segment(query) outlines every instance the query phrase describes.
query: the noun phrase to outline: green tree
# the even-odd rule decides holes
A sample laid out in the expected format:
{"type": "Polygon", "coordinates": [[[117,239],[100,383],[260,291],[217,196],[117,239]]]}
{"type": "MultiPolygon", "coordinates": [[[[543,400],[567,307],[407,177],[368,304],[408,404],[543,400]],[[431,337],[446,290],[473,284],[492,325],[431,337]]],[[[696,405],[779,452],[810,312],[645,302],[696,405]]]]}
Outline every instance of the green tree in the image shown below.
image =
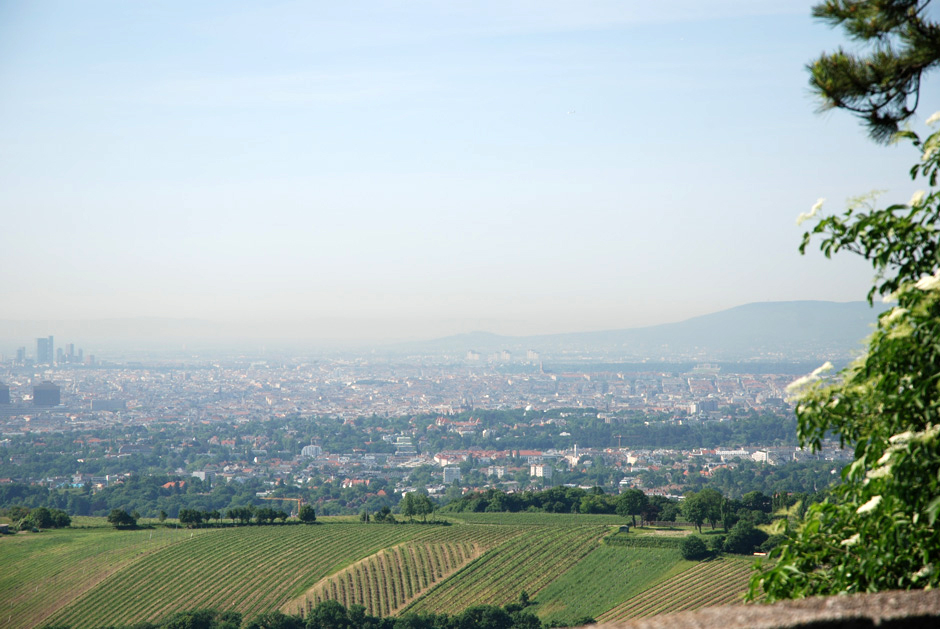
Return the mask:
{"type": "Polygon", "coordinates": [[[687,495],[682,503],[682,514],[685,519],[693,524],[701,534],[701,528],[707,517],[707,505],[705,501],[700,498],[698,494],[693,492],[687,495]]]}
{"type": "Polygon", "coordinates": [[[414,492],[408,492],[403,497],[400,503],[400,511],[401,515],[407,517],[413,521],[414,515],[416,515],[415,494],[414,492]]]}
{"type": "Polygon", "coordinates": [[[122,509],[113,509],[107,517],[107,521],[116,528],[121,529],[132,528],[136,526],[137,522],[135,518],[122,509]]]}
{"type": "Polygon", "coordinates": [[[636,515],[640,515],[648,505],[648,498],[640,489],[628,489],[621,494],[618,499],[616,509],[617,514],[623,517],[632,516],[632,525],[636,528],[636,515]]]}
{"type": "Polygon", "coordinates": [[[694,535],[689,535],[682,539],[680,543],[680,552],[683,558],[689,560],[698,560],[707,557],[709,553],[706,543],[701,537],[694,535]]]}
{"type": "Polygon", "coordinates": [[[316,515],[314,507],[310,505],[302,505],[298,512],[298,516],[301,521],[307,524],[315,523],[316,519],[316,515]]]}
{"type": "Polygon", "coordinates": [[[756,528],[749,522],[745,520],[741,520],[734,525],[729,533],[726,537],[723,546],[723,550],[728,553],[741,554],[751,554],[764,542],[769,538],[768,534],[756,528]]]}
{"type": "Polygon", "coordinates": [[[834,26],[842,26],[851,39],[868,45],[868,50],[857,54],[850,53],[841,48],[837,52],[823,54],[809,66],[811,87],[821,96],[823,109],[839,108],[851,111],[864,120],[872,137],[881,142],[890,141],[899,128],[899,124],[908,119],[916,109],[924,74],[940,65],[940,25],[927,19],[929,0],[827,0],[813,7],[814,16],[834,26]]]}
{"type": "MultiPolygon", "coordinates": [[[[768,600],[826,594],[940,586],[940,529],[936,525],[940,509],[940,251],[940,191],[936,190],[940,160],[940,131],[923,139],[907,129],[892,137],[912,142],[920,157],[910,173],[915,180],[924,179],[926,189],[916,191],[908,203],[880,207],[872,197],[852,205],[841,215],[822,217],[802,241],[801,252],[815,236],[822,236],[821,249],[826,256],[845,250],[863,256],[876,270],[876,284],[868,295],[883,294],[898,304],[880,317],[865,354],[836,376],[828,376],[828,364],[791,384],[790,391],[797,400],[798,437],[803,444],[817,450],[826,434],[834,433],[854,449],[854,461],[841,472],[843,481],[826,499],[808,506],[803,524],[772,552],[773,567],[752,577],[750,596],[765,591],[768,600]]],[[[884,75],[879,83],[859,83],[858,93],[875,105],[890,94],[913,94],[924,71],[938,62],[940,27],[923,21],[924,2],[884,2],[827,2],[816,9],[846,14],[840,21],[854,38],[869,26],[847,14],[852,6],[871,22],[872,33],[911,34],[918,31],[933,42],[933,59],[928,65],[911,60],[913,53],[928,55],[928,41],[901,40],[902,54],[878,57],[871,71],[884,75]]],[[[898,97],[867,113],[868,126],[880,140],[914,109],[898,97]]],[[[812,219],[821,207],[819,203],[799,220],[812,219]]],[[[940,122],[940,113],[928,118],[928,125],[940,122]]],[[[832,106],[857,110],[835,99],[832,106]]]]}
{"type": "Polygon", "coordinates": [[[45,507],[39,507],[31,511],[29,516],[32,521],[33,525],[40,529],[45,528],[53,528],[54,524],[53,516],[51,511],[45,507]]]}
{"type": "Polygon", "coordinates": [[[414,514],[422,517],[422,521],[427,521],[427,516],[433,513],[435,508],[435,504],[427,495],[421,494],[417,494],[412,498],[413,502],[414,514]]]}

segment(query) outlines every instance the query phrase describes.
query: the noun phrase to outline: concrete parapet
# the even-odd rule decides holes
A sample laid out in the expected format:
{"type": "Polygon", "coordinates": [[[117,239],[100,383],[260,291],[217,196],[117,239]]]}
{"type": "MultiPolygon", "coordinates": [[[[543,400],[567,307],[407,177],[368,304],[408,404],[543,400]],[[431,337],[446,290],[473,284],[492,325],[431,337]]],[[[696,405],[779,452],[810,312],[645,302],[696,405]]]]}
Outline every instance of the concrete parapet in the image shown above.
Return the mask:
{"type": "Polygon", "coordinates": [[[786,629],[792,628],[821,629],[848,629],[876,627],[887,629],[925,629],[940,628],[940,590],[915,590],[810,598],[767,605],[756,604],[713,607],[696,611],[660,615],[648,618],[605,624],[596,626],[612,629],[786,629]]]}

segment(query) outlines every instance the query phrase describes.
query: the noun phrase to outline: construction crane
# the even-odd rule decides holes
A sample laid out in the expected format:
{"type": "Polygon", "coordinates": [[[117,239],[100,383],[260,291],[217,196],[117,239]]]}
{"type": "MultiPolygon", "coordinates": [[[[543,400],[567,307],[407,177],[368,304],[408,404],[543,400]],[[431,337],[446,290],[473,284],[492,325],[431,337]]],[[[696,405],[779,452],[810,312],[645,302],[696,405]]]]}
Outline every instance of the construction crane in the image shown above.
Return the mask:
{"type": "Polygon", "coordinates": [[[289,501],[297,503],[297,509],[296,513],[291,515],[299,515],[300,508],[304,503],[303,498],[297,498],[275,497],[266,496],[260,498],[267,500],[289,501]]]}

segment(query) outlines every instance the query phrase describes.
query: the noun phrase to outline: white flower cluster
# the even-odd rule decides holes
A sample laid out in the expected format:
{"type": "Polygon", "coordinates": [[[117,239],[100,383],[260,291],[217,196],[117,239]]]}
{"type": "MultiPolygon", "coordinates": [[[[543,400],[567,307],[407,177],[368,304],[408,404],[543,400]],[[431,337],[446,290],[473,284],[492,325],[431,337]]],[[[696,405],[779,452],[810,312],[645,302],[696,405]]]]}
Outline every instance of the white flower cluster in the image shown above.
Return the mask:
{"type": "Polygon", "coordinates": [[[924,577],[928,576],[931,572],[932,568],[932,564],[928,564],[923,566],[920,570],[912,575],[912,580],[916,581],[924,577]]]}
{"type": "Polygon", "coordinates": [[[891,325],[901,317],[909,311],[904,308],[899,307],[895,307],[882,319],[882,323],[886,326],[891,325]]]}
{"type": "Polygon", "coordinates": [[[827,361],[808,375],[801,377],[789,384],[786,388],[787,393],[792,394],[799,392],[802,388],[818,379],[823,374],[833,369],[833,366],[831,362],[827,361]]]}
{"type": "Polygon", "coordinates": [[[864,504],[857,508],[856,513],[859,514],[863,514],[868,513],[876,509],[882,500],[882,496],[876,495],[864,504]]]}
{"type": "Polygon", "coordinates": [[[940,268],[932,275],[924,275],[915,283],[915,287],[923,291],[935,291],[940,290],[940,268]]]}
{"type": "Polygon", "coordinates": [[[812,219],[820,210],[825,202],[825,198],[819,198],[815,204],[811,208],[809,212],[799,214],[796,220],[796,224],[800,225],[807,220],[812,219]]]}

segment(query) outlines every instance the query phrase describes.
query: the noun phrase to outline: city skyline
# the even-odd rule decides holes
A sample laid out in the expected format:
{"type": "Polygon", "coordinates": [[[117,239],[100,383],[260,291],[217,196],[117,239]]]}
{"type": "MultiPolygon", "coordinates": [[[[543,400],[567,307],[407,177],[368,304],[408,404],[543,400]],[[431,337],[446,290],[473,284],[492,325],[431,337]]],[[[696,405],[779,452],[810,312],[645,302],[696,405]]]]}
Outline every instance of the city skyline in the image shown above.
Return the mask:
{"type": "MultiPolygon", "coordinates": [[[[0,234],[0,320],[49,321],[157,317],[211,321],[242,329],[307,328],[312,339],[386,341],[438,337],[478,330],[519,335],[630,328],[680,320],[753,302],[803,300],[857,301],[865,298],[873,272],[858,260],[799,255],[796,216],[825,196],[824,211],[842,211],[845,199],[880,189],[888,201],[906,202],[917,187],[905,174],[917,156],[903,148],[875,146],[855,119],[841,112],[818,116],[803,66],[820,52],[843,44],[840,34],[810,18],[811,2],[760,3],[718,0],[653,7],[635,3],[374,3],[358,7],[281,2],[258,7],[251,3],[173,4],[145,7],[106,2],[83,5],[9,2],[0,14],[0,205],[6,225],[0,234]]],[[[918,130],[933,110],[924,109],[912,123],[918,130]]]]}

